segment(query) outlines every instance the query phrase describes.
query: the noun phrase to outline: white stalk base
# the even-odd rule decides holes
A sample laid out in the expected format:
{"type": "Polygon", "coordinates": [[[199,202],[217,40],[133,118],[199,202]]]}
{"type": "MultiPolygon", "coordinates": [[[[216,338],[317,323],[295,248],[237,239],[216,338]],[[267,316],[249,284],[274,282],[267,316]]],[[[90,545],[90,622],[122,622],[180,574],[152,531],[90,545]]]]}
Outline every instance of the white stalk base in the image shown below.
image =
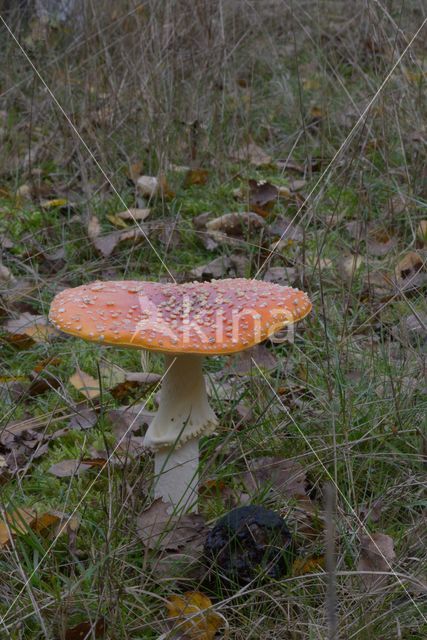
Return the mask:
{"type": "Polygon", "coordinates": [[[197,438],[188,441],[180,448],[164,449],[156,452],[155,458],[154,498],[163,498],[163,501],[171,503],[171,511],[175,509],[197,512],[199,449],[197,438]]]}
{"type": "Polygon", "coordinates": [[[217,419],[209,404],[202,369],[203,356],[185,354],[174,356],[166,356],[166,373],[161,389],[159,409],[146,434],[144,442],[145,446],[155,452],[155,497],[161,497],[165,502],[169,502],[176,507],[197,511],[197,494],[199,457],[198,442],[199,436],[213,432],[217,425],[217,419]]]}

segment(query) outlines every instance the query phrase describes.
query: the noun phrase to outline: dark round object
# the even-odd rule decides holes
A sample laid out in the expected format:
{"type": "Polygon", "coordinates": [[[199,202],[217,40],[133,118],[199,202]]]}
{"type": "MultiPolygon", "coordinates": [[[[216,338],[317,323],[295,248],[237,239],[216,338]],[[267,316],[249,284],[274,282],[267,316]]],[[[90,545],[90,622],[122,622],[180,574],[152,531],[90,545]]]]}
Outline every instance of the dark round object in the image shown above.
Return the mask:
{"type": "Polygon", "coordinates": [[[278,579],[286,573],[289,567],[292,550],[292,537],[284,521],[276,512],[257,505],[248,505],[234,509],[220,519],[208,534],[204,549],[205,555],[209,563],[213,564],[218,573],[224,577],[239,584],[246,584],[252,580],[258,575],[278,579]]]}

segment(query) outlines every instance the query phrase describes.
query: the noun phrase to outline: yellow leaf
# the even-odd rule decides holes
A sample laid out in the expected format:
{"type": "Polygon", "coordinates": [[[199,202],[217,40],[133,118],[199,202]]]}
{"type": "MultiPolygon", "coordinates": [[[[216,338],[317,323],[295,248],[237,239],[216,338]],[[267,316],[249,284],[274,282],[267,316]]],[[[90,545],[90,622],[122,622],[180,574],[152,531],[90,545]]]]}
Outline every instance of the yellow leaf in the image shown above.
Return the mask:
{"type": "Polygon", "coordinates": [[[68,200],[64,198],[65,199],[58,199],[46,200],[41,202],[41,207],[46,210],[49,210],[55,208],[63,207],[67,205],[68,204],[68,200]]]}
{"type": "Polygon", "coordinates": [[[294,576],[299,576],[305,574],[312,573],[316,573],[325,569],[325,556],[311,556],[307,558],[299,558],[294,561],[293,566],[293,570],[292,572],[294,576]]]}
{"type": "Polygon", "coordinates": [[[35,510],[20,508],[10,513],[6,513],[5,520],[0,520],[0,549],[6,547],[10,541],[12,536],[27,533],[30,528],[34,531],[44,536],[48,535],[53,529],[56,534],[65,530],[72,531],[76,531],[79,525],[79,519],[75,516],[69,517],[65,514],[61,512],[51,511],[38,515],[35,510]],[[60,530],[60,526],[66,522],[67,526],[60,530]]]}
{"type": "Polygon", "coordinates": [[[98,380],[78,368],[75,372],[69,379],[69,383],[78,391],[88,399],[92,399],[97,398],[100,394],[100,389],[98,380]]]}
{"type": "Polygon", "coordinates": [[[7,513],[5,517],[7,520],[0,520],[0,549],[6,546],[11,539],[12,535],[19,533],[25,533],[28,527],[34,519],[35,515],[34,511],[21,508],[11,513],[7,513]]]}
{"type": "Polygon", "coordinates": [[[166,606],[173,625],[172,629],[180,632],[185,635],[182,637],[192,640],[213,640],[217,630],[223,625],[223,620],[221,616],[212,610],[212,602],[208,597],[197,591],[185,592],[182,596],[172,595],[168,600],[166,606]]]}
{"type": "Polygon", "coordinates": [[[204,185],[208,180],[209,175],[207,170],[200,168],[195,168],[193,169],[189,169],[185,177],[184,186],[187,187],[194,185],[204,185]]]}
{"type": "Polygon", "coordinates": [[[127,228],[127,224],[125,223],[123,219],[116,215],[106,215],[107,219],[115,226],[122,228],[127,228]]]}

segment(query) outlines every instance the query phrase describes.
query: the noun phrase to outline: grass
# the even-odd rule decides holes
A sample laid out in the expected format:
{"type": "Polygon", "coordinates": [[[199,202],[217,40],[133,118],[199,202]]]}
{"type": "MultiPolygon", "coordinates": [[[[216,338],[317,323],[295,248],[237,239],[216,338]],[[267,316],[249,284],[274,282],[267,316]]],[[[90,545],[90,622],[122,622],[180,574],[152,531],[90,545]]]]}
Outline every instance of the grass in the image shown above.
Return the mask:
{"type": "MultiPolygon", "coordinates": [[[[34,24],[10,10],[4,17],[68,116],[62,114],[4,27],[0,47],[7,63],[1,71],[0,237],[9,239],[1,260],[12,276],[0,280],[1,310],[5,321],[25,310],[46,315],[55,292],[96,279],[166,279],[166,271],[146,242],[119,245],[109,259],[103,258],[89,240],[86,226],[95,214],[105,235],[118,229],[107,216],[142,203],[129,177],[129,164],[139,162],[144,175],[164,174],[174,197],[154,199],[149,219],[161,226],[173,219],[180,235],[178,244],[164,243],[154,231],[150,240],[178,281],[188,279],[190,270],[220,255],[241,255],[248,259],[248,277],[264,274],[268,253],[261,235],[242,238],[237,249],[226,245],[207,251],[191,220],[207,210],[217,215],[247,208],[232,195],[252,177],[285,186],[300,176],[279,168],[274,161],[290,159],[305,166],[307,204],[301,209],[280,199],[267,222],[284,213],[302,227],[304,238],[271,258],[268,265],[297,268],[299,286],[308,292],[315,308],[289,345],[270,345],[278,367],[231,380],[231,400],[224,399],[226,358],[210,358],[205,365],[217,393],[210,399],[222,425],[215,436],[203,439],[201,469],[241,499],[241,473],[259,456],[278,456],[300,462],[306,472],[310,514],[296,498],[261,490],[252,500],[278,510],[288,521],[301,559],[326,556],[325,487],[335,482],[336,572],[331,587],[324,569],[299,575],[294,571],[275,583],[256,582],[234,596],[220,590],[209,591],[215,608],[227,619],[232,639],[333,638],[334,614],[341,638],[421,640],[426,637],[425,435],[425,337],[412,338],[400,327],[409,314],[425,314],[425,289],[383,299],[367,291],[366,275],[380,269],[392,271],[409,251],[426,252],[416,235],[419,222],[426,219],[425,163],[426,71],[425,26],[374,101],[379,87],[423,21],[422,4],[317,2],[305,0],[296,6],[279,2],[157,3],[150,0],[141,9],[123,1],[85,8],[84,27],[50,25],[41,39],[34,24]],[[362,535],[384,533],[394,540],[393,574],[381,588],[366,590],[357,567],[362,535]],[[355,220],[389,228],[397,242],[383,257],[369,254],[370,228],[356,240],[346,225],[355,220]],[[260,168],[231,158],[251,138],[273,158],[271,165],[260,168]],[[184,188],[183,175],[170,168],[172,164],[208,168],[208,184],[184,188]],[[361,255],[361,267],[350,277],[343,277],[340,262],[348,253],[361,255]],[[70,207],[43,210],[42,199],[68,197],[70,207]],[[238,402],[251,406],[253,416],[236,429],[238,402]],[[379,499],[381,506],[377,519],[364,515],[379,499]],[[31,187],[32,197],[15,196],[22,184],[31,187]],[[331,611],[331,588],[336,591],[337,611],[331,611]],[[373,103],[354,131],[353,127],[371,99],[373,103]],[[51,256],[62,247],[66,253],[55,260],[51,256]]],[[[196,572],[145,549],[136,535],[136,515],[149,504],[150,460],[145,455],[123,469],[113,466],[64,480],[47,473],[53,463],[90,456],[92,448],[110,451],[114,441],[108,410],[121,404],[104,388],[97,426],[87,431],[72,431],[50,442],[48,452],[1,484],[0,508],[8,513],[20,507],[78,514],[79,530],[54,538],[30,530],[0,552],[0,637],[15,639],[63,638],[76,624],[105,618],[105,638],[155,639],[165,632],[165,599],[173,593],[206,588],[196,572]]],[[[65,425],[81,397],[68,381],[77,366],[97,379],[102,357],[132,372],[140,369],[140,354],[61,337],[18,350],[2,331],[2,377],[28,376],[45,358],[56,358],[48,370],[60,383],[57,389],[19,401],[0,390],[2,425],[37,418],[49,435],[65,425]]],[[[204,498],[200,508],[209,525],[230,508],[226,491],[204,498]]],[[[155,402],[144,390],[130,395],[125,402],[155,402]]],[[[162,372],[162,358],[150,355],[151,371],[162,372]]]]}

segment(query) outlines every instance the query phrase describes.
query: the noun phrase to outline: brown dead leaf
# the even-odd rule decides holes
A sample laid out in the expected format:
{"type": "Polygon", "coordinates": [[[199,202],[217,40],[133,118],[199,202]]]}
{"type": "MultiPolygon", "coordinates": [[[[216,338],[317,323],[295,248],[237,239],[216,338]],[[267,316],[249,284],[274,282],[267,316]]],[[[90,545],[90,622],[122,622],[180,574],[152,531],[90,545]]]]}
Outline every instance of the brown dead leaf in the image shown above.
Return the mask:
{"type": "Polygon", "coordinates": [[[11,513],[7,513],[4,520],[0,520],[0,549],[4,547],[9,543],[12,536],[25,534],[30,529],[45,537],[53,531],[56,533],[62,533],[61,526],[65,521],[68,525],[62,530],[77,530],[79,523],[78,517],[74,516],[70,518],[66,514],[56,511],[50,511],[39,514],[33,509],[21,508],[11,513]]]}
{"type": "Polygon", "coordinates": [[[425,287],[427,283],[427,278],[426,263],[418,252],[409,252],[400,260],[396,267],[395,271],[398,290],[408,291],[420,288],[425,287]]]}
{"type": "Polygon", "coordinates": [[[101,227],[98,218],[95,216],[91,216],[88,223],[87,227],[87,231],[89,239],[93,242],[101,233],[101,227]]]}
{"type": "Polygon", "coordinates": [[[136,186],[138,191],[146,198],[150,199],[156,196],[159,192],[159,181],[157,177],[151,176],[143,176],[138,177],[136,181],[136,186]]]}
{"type": "Polygon", "coordinates": [[[289,158],[283,161],[278,161],[276,164],[277,168],[283,171],[288,171],[305,175],[306,169],[303,165],[296,162],[289,158]]]}
{"type": "Polygon", "coordinates": [[[270,156],[260,147],[251,141],[233,154],[233,159],[237,161],[248,162],[256,166],[263,166],[271,164],[272,160],[270,156]]]}
{"type": "Polygon", "coordinates": [[[278,363],[277,359],[272,351],[268,349],[264,344],[259,344],[230,357],[224,371],[230,375],[246,376],[249,374],[259,375],[259,370],[253,361],[263,370],[270,370],[275,368],[278,363]]]}
{"type": "Polygon", "coordinates": [[[80,460],[71,460],[63,460],[53,465],[48,469],[48,473],[50,473],[58,478],[67,477],[78,475],[87,471],[91,468],[91,465],[82,463],[80,460]]]}
{"type": "Polygon", "coordinates": [[[381,533],[374,533],[369,536],[362,536],[361,541],[361,549],[359,559],[357,566],[357,570],[363,572],[371,572],[362,575],[362,580],[368,590],[381,588],[387,581],[387,576],[381,575],[376,575],[377,572],[392,572],[391,564],[396,557],[393,539],[388,535],[381,533]]]}
{"type": "Polygon", "coordinates": [[[48,472],[59,478],[68,477],[81,474],[94,467],[102,468],[108,464],[108,461],[103,452],[101,457],[85,458],[81,460],[73,459],[63,460],[53,465],[49,468],[48,472]]]}
{"type": "Polygon", "coordinates": [[[4,548],[10,541],[13,535],[26,533],[30,524],[33,520],[35,516],[35,512],[33,510],[20,508],[11,513],[5,513],[5,519],[0,520],[0,549],[4,548]]]}
{"type": "Polygon", "coordinates": [[[306,497],[306,474],[302,466],[297,462],[277,457],[264,457],[249,461],[248,470],[243,474],[242,479],[248,493],[252,494],[262,489],[270,488],[278,495],[285,498],[298,497],[306,497]]]}
{"type": "Polygon", "coordinates": [[[381,515],[383,505],[383,501],[380,497],[379,499],[375,500],[370,504],[361,506],[360,511],[360,518],[364,521],[370,520],[375,523],[379,522],[381,515]]]}
{"type": "Polygon", "coordinates": [[[251,209],[263,217],[267,217],[270,211],[277,200],[279,193],[277,187],[268,182],[264,181],[249,180],[249,205],[251,209]]]}
{"type": "Polygon", "coordinates": [[[111,410],[106,414],[113,426],[113,432],[117,439],[121,439],[127,434],[128,438],[133,434],[138,433],[147,428],[151,423],[156,413],[146,410],[144,406],[132,405],[130,406],[111,410]]]}
{"type": "Polygon", "coordinates": [[[131,392],[136,390],[140,390],[144,387],[155,385],[160,381],[161,377],[159,374],[147,372],[125,372],[125,377],[123,381],[117,384],[109,390],[113,397],[120,401],[128,397],[131,392]]]}
{"type": "Polygon", "coordinates": [[[142,512],[137,518],[137,534],[147,548],[152,549],[175,551],[182,549],[189,550],[195,550],[203,546],[204,541],[207,531],[203,517],[199,514],[191,513],[180,516],[167,513],[172,508],[170,504],[165,503],[159,498],[154,501],[149,508],[142,512]]]}
{"type": "Polygon", "coordinates": [[[228,213],[207,222],[206,227],[208,231],[223,233],[229,236],[245,236],[248,232],[261,229],[265,224],[263,218],[256,213],[252,212],[237,212],[233,213],[228,213]]]}
{"type": "Polygon", "coordinates": [[[395,280],[393,274],[383,271],[376,270],[378,271],[371,271],[366,274],[363,279],[363,294],[365,298],[381,301],[387,301],[396,293],[395,280]]]}
{"type": "Polygon", "coordinates": [[[87,622],[89,621],[82,622],[75,626],[65,631],[65,640],[85,640],[91,638],[103,638],[106,632],[106,626],[104,618],[100,618],[94,622],[87,622]]]}
{"type": "Polygon", "coordinates": [[[292,569],[292,576],[300,576],[306,574],[313,573],[317,573],[321,572],[325,570],[326,564],[325,556],[314,556],[316,555],[305,558],[298,558],[294,561],[292,569]]]}
{"type": "Polygon", "coordinates": [[[368,234],[366,241],[366,247],[369,254],[380,257],[387,255],[397,246],[397,238],[391,234],[388,230],[382,227],[369,227],[368,234]]]}
{"type": "Polygon", "coordinates": [[[297,272],[295,268],[291,267],[270,267],[264,274],[263,280],[267,282],[271,282],[285,286],[292,286],[296,283],[297,279],[297,272]]]}
{"type": "Polygon", "coordinates": [[[273,222],[268,225],[267,228],[268,234],[272,237],[277,237],[287,242],[301,242],[304,237],[304,231],[302,227],[283,215],[278,215],[273,222]]]}
{"type": "Polygon", "coordinates": [[[338,274],[344,282],[348,283],[353,281],[356,275],[360,268],[363,264],[363,257],[358,254],[353,255],[345,255],[340,258],[337,263],[336,267],[338,274]]]}
{"type": "Polygon", "coordinates": [[[89,400],[99,397],[100,393],[99,381],[94,378],[80,369],[78,367],[74,374],[69,378],[69,382],[72,386],[89,400]]]}
{"type": "Polygon", "coordinates": [[[27,390],[28,396],[33,397],[40,395],[48,391],[54,390],[60,388],[61,384],[61,380],[53,374],[45,370],[40,371],[42,372],[34,372],[30,375],[31,383],[27,390]]]}
{"type": "Polygon", "coordinates": [[[208,182],[209,173],[206,169],[198,168],[188,169],[184,181],[184,189],[194,185],[204,185],[208,182]]]}
{"type": "Polygon", "coordinates": [[[237,255],[222,255],[204,265],[198,266],[191,270],[189,274],[192,280],[208,281],[212,279],[239,277],[244,277],[248,275],[250,270],[250,262],[245,256],[237,255]]]}
{"type": "Polygon", "coordinates": [[[25,349],[30,347],[36,343],[44,343],[54,336],[59,335],[55,328],[49,324],[47,317],[40,315],[34,315],[28,312],[24,312],[15,318],[7,321],[4,326],[7,332],[6,339],[9,343],[20,349],[25,349]]]}
{"type": "Polygon", "coordinates": [[[114,231],[114,232],[107,234],[95,236],[91,239],[95,248],[106,258],[110,257],[113,252],[119,243],[121,238],[122,232],[120,231],[114,231]]]}
{"type": "Polygon", "coordinates": [[[296,192],[301,190],[306,186],[307,182],[305,179],[296,179],[290,181],[289,186],[291,192],[296,192]]]}
{"type": "Polygon", "coordinates": [[[114,215],[118,218],[127,222],[133,222],[137,221],[140,222],[145,220],[150,214],[151,210],[148,208],[130,208],[114,215]]]}
{"type": "Polygon", "coordinates": [[[86,430],[94,427],[98,420],[98,416],[94,409],[83,405],[84,406],[77,406],[74,414],[68,424],[68,429],[73,430],[86,430]]]}

